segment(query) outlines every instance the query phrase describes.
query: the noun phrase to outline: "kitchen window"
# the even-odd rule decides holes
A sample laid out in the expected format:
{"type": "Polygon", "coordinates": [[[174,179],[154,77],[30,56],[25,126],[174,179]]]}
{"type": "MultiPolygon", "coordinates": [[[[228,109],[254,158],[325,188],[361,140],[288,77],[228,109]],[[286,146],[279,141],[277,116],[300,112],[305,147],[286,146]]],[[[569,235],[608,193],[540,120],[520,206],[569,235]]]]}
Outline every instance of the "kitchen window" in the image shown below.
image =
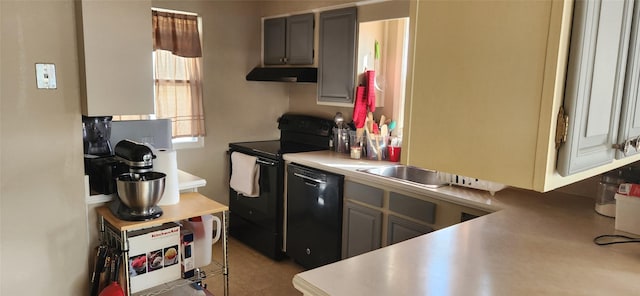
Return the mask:
{"type": "Polygon", "coordinates": [[[202,52],[200,38],[200,18],[195,14],[154,8],[152,12],[153,16],[153,42],[154,92],[155,114],[143,116],[122,116],[114,117],[115,120],[170,118],[172,122],[172,130],[174,148],[203,147],[203,138],[206,134],[204,122],[204,112],[202,98],[202,52]]]}

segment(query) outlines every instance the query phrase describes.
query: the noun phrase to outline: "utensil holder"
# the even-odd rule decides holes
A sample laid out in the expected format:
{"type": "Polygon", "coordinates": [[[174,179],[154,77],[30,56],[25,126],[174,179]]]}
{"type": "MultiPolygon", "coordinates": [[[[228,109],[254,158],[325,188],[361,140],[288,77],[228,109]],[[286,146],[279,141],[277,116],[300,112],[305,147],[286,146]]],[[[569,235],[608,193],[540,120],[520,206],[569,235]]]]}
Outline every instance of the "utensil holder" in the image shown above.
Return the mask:
{"type": "Polygon", "coordinates": [[[388,146],[388,136],[384,135],[374,134],[370,134],[366,137],[367,139],[366,144],[367,148],[366,151],[367,153],[366,158],[372,160],[388,160],[387,144],[388,146]]]}

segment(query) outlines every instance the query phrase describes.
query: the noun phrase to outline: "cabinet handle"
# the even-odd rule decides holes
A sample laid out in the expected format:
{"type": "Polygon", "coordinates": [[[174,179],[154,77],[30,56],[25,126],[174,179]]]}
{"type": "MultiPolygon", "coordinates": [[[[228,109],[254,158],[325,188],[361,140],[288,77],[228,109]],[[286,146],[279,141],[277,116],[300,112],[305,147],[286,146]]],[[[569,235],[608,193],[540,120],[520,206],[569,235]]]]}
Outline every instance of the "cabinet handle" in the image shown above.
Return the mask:
{"type": "Polygon", "coordinates": [[[288,62],[288,58],[286,57],[284,57],[283,60],[284,63],[287,63],[288,62]]]}
{"type": "Polygon", "coordinates": [[[624,143],[620,144],[613,144],[612,148],[621,150],[622,151],[624,155],[628,155],[631,151],[631,148],[634,148],[636,152],[640,152],[640,136],[633,139],[627,140],[624,143]]]}

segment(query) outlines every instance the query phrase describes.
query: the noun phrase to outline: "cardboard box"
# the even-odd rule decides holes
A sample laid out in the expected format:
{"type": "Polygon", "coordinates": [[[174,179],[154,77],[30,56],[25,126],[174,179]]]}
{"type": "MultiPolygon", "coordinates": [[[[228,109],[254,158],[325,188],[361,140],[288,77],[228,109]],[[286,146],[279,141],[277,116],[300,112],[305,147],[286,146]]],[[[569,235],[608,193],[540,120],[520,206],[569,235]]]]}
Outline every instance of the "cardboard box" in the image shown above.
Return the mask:
{"type": "Polygon", "coordinates": [[[627,183],[623,183],[622,185],[621,183],[618,189],[618,193],[624,195],[640,197],[640,184],[627,183]]]}
{"type": "Polygon", "coordinates": [[[640,197],[631,196],[627,196],[619,194],[615,195],[616,202],[616,206],[615,229],[618,230],[640,235],[640,197]]]}
{"type": "Polygon", "coordinates": [[[181,264],[182,278],[188,279],[195,275],[195,263],[193,255],[194,235],[192,231],[187,229],[181,229],[181,257],[182,259],[181,264]]]}
{"type": "Polygon", "coordinates": [[[160,226],[133,231],[129,235],[129,256],[128,261],[130,272],[129,272],[131,292],[134,293],[168,282],[181,278],[181,267],[180,260],[181,256],[180,239],[180,226],[175,223],[167,223],[160,226]]]}

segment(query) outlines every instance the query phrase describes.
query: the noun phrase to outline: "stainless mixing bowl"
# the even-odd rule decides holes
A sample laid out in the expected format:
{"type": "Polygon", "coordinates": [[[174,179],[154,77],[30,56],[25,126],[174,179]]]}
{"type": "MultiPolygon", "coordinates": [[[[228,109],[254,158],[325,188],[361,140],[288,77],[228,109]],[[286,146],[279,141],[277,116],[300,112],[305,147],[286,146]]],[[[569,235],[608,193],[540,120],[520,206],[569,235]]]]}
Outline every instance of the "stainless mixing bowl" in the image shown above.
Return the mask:
{"type": "Polygon", "coordinates": [[[164,192],[165,186],[165,180],[166,174],[159,172],[148,172],[144,173],[125,173],[118,176],[116,180],[118,196],[121,202],[134,211],[142,215],[149,214],[149,210],[159,202],[164,192]]]}

